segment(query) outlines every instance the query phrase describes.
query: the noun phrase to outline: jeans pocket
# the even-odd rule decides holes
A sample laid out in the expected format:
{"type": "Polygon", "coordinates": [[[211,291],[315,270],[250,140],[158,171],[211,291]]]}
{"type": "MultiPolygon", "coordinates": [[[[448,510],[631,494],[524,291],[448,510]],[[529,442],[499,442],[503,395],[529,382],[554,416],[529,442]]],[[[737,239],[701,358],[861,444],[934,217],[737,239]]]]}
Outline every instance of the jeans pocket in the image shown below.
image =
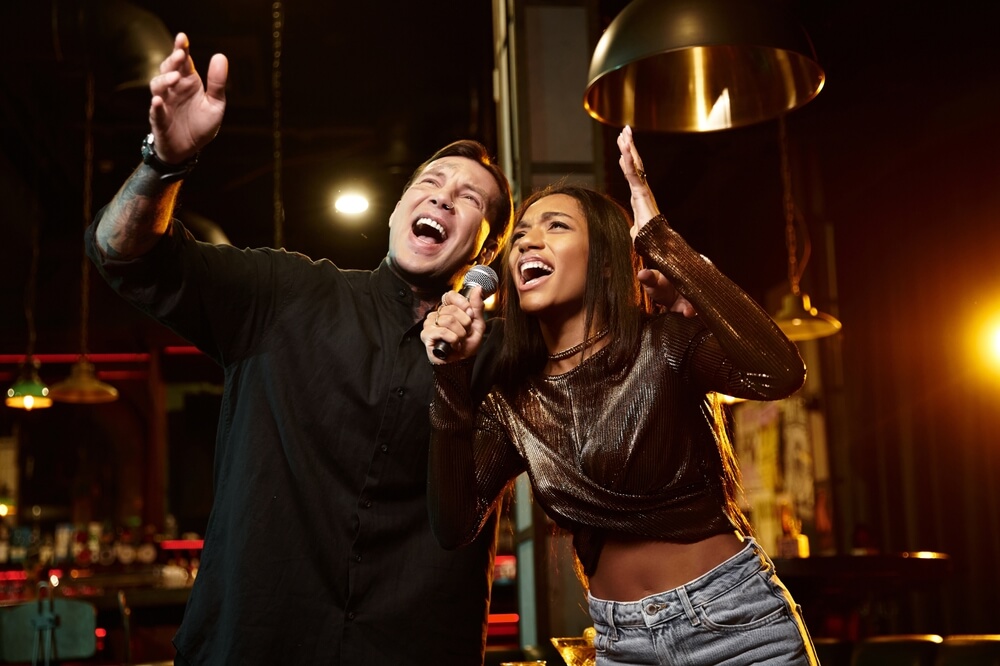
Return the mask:
{"type": "Polygon", "coordinates": [[[770,578],[761,573],[749,577],[725,593],[696,609],[698,615],[702,622],[708,629],[721,632],[734,631],[746,631],[785,619],[789,617],[789,609],[787,600],[772,584],[770,578]]]}

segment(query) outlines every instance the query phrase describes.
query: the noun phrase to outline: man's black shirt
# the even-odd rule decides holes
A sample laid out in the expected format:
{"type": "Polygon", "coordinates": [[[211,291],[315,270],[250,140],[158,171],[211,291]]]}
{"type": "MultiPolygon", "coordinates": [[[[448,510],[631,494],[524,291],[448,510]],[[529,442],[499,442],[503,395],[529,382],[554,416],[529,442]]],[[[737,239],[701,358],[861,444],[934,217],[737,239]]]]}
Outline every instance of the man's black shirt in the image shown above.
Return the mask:
{"type": "MultiPolygon", "coordinates": [[[[374,271],[350,271],[283,250],[241,250],[194,241],[177,220],[155,249],[138,260],[117,261],[103,257],[93,238],[100,216],[87,232],[87,252],[116,292],[196,345],[224,368],[225,382],[214,459],[214,500],[199,571],[174,645],[191,664],[340,664],[361,666],[442,663],[481,664],[495,541],[495,518],[475,544],[459,551],[443,551],[431,534],[426,503],[427,461],[432,375],[414,316],[413,291],[383,263],[374,271]]],[[[490,335],[479,362],[485,365],[499,335],[490,335]]]]}

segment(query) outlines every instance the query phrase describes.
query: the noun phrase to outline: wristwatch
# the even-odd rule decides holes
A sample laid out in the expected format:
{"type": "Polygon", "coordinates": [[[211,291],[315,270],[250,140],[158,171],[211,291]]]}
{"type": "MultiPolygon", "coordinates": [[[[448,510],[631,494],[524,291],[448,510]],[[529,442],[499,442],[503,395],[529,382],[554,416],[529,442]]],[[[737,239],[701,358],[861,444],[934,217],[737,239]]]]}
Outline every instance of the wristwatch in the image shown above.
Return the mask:
{"type": "Polygon", "coordinates": [[[143,163],[149,166],[160,175],[160,181],[164,183],[172,183],[180,180],[187,176],[197,164],[199,155],[197,153],[180,164],[170,164],[161,160],[155,151],[153,134],[149,133],[142,143],[141,150],[143,163]]]}

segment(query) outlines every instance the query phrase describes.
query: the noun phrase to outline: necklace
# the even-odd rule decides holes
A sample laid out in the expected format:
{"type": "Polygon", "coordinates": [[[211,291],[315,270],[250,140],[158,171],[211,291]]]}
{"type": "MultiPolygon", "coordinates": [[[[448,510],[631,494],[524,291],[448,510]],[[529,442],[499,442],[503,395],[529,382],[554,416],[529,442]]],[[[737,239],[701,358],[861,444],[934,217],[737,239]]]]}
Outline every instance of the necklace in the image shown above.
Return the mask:
{"type": "Polygon", "coordinates": [[[548,360],[555,361],[566,359],[582,351],[607,335],[610,329],[605,328],[593,336],[574,346],[564,350],[548,355],[548,360]]]}

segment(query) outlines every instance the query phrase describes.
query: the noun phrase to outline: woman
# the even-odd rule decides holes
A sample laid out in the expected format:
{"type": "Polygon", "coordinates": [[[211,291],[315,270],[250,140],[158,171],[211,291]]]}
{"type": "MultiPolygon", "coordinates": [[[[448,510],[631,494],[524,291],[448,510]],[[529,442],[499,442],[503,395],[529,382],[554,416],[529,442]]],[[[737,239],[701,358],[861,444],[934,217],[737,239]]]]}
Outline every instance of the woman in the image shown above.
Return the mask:
{"type": "Polygon", "coordinates": [[[507,484],[526,470],[536,499],[557,524],[573,533],[575,550],[585,573],[599,665],[624,664],[818,663],[796,605],[775,574],[737,505],[738,473],[714,392],[755,400],[780,399],[801,387],[805,370],[795,347],[750,297],[686,244],[658,212],[627,126],[619,137],[620,163],[630,186],[635,222],[611,199],[587,189],[561,185],[532,196],[523,204],[505,258],[505,325],[498,383],[480,406],[471,404],[468,375],[484,329],[481,295],[446,294],[437,313],[427,317],[422,334],[436,377],[429,479],[431,523],[442,546],[452,549],[472,541],[507,484]],[[693,319],[672,313],[649,315],[636,280],[637,254],[651,267],[658,269],[699,312],[693,319]],[[444,365],[429,352],[435,340],[447,339],[456,353],[444,365]]]}

